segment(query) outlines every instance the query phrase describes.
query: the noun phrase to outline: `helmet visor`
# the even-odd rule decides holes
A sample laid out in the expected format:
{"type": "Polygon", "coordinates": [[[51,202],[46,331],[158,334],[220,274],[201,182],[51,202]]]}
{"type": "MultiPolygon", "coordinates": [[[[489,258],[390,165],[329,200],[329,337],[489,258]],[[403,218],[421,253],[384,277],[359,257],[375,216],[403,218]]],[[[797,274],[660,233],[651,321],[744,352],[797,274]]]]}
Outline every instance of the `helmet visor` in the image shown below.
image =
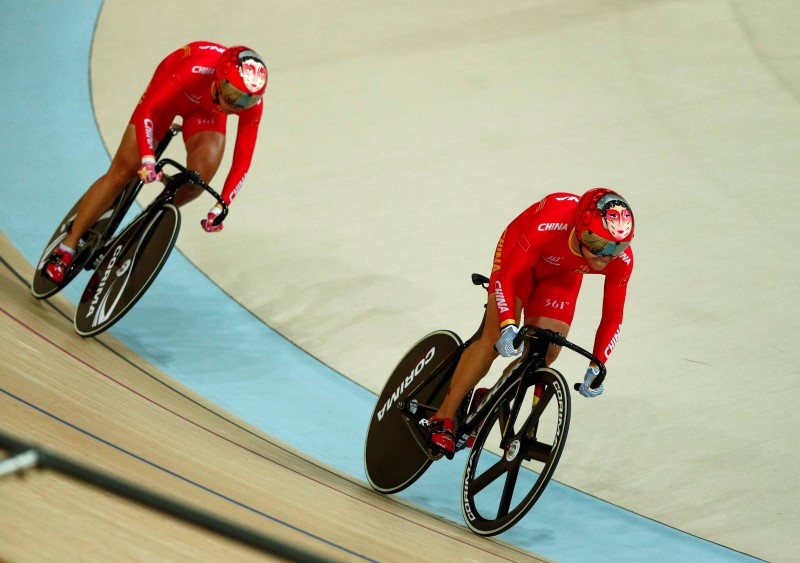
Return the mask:
{"type": "Polygon", "coordinates": [[[590,253],[596,256],[607,256],[616,257],[623,253],[629,245],[631,241],[623,241],[619,242],[606,240],[590,230],[586,230],[580,233],[580,240],[590,253]]]}
{"type": "Polygon", "coordinates": [[[241,91],[227,80],[220,80],[220,99],[228,105],[241,110],[248,109],[256,105],[261,100],[262,94],[247,94],[241,91]]]}

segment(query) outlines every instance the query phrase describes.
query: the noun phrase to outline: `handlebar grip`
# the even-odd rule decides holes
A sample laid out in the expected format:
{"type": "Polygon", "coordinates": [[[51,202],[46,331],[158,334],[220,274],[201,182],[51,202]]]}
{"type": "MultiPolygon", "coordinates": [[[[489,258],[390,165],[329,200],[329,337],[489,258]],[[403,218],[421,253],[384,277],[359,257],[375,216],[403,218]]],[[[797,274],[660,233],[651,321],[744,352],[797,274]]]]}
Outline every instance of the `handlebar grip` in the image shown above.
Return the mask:
{"type": "Polygon", "coordinates": [[[481,285],[488,284],[490,280],[485,276],[481,274],[477,273],[473,273],[471,277],[473,285],[481,285]]]}
{"type": "Polygon", "coordinates": [[[525,335],[524,331],[519,331],[515,336],[514,340],[513,341],[513,345],[515,349],[518,349],[522,342],[525,335]]]}
{"type": "Polygon", "coordinates": [[[226,206],[225,206],[219,215],[216,216],[212,222],[212,226],[217,226],[222,223],[227,215],[228,211],[228,207],[226,206]]]}
{"type": "MultiPolygon", "coordinates": [[[[600,375],[594,379],[590,385],[591,390],[592,389],[596,389],[602,384],[604,379],[604,375],[600,375]]],[[[575,383],[573,388],[577,391],[579,391],[582,384],[580,383],[575,383]]]]}
{"type": "MultiPolygon", "coordinates": [[[[165,165],[169,164],[181,172],[173,176],[166,176],[170,184],[172,181],[189,182],[200,186],[207,192],[221,205],[222,211],[212,222],[212,226],[217,226],[223,222],[228,213],[228,206],[224,201],[219,193],[218,193],[208,184],[204,182],[197,171],[189,169],[185,166],[174,160],[169,158],[163,158],[156,163],[156,169],[161,172],[165,165]]],[[[180,126],[176,130],[173,126],[174,131],[173,135],[180,131],[180,126]]]]}

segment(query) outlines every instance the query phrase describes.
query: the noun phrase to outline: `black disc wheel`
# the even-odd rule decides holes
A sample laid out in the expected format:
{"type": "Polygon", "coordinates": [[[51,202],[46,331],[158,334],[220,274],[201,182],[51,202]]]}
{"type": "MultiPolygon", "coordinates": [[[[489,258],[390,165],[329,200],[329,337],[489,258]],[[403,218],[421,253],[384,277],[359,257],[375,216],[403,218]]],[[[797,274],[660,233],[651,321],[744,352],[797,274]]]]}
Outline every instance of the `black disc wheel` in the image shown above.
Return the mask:
{"type": "Polygon", "coordinates": [[[142,296],[154,281],[167,259],[176,241],[180,226],[180,213],[174,205],[166,204],[154,211],[140,215],[112,241],[85,289],[76,309],[74,324],[77,334],[86,337],[93,336],[109,328],[126,314],[142,296]]]}
{"type": "Polygon", "coordinates": [[[449,382],[462,350],[460,337],[449,331],[437,331],[426,336],[412,347],[394,369],[378,399],[370,421],[365,444],[365,471],[370,484],[374,489],[384,493],[396,493],[408,487],[422,475],[434,459],[427,447],[428,433],[418,424],[421,419],[430,417],[442,402],[449,387],[449,382]]]}

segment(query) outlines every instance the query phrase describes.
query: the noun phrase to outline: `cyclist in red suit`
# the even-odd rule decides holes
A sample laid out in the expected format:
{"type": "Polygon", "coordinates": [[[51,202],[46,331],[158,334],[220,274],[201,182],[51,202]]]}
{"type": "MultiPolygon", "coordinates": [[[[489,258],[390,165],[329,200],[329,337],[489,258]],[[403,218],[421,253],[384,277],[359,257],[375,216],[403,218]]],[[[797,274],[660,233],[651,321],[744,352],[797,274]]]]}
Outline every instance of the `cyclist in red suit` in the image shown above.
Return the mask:
{"type": "MultiPolygon", "coordinates": [[[[596,187],[580,197],[569,193],[550,194],[526,210],[510,223],[500,238],[494,257],[485,319],[479,338],[465,350],[454,373],[448,395],[430,423],[432,448],[452,458],[454,451],[454,417],[465,396],[487,373],[498,354],[508,357],[521,353],[513,344],[522,311],[526,312],[524,324],[532,324],[567,335],[574,315],[576,302],[584,274],[599,274],[605,276],[602,314],[595,338],[593,354],[604,363],[616,345],[621,326],[628,282],[633,268],[633,253],[629,245],[635,231],[632,211],[626,200],[614,191],[596,187]]],[[[603,385],[595,390],[588,386],[599,373],[597,366],[589,365],[579,392],[586,397],[594,397],[603,393],[603,385]]],[[[551,345],[546,360],[549,366],[558,356],[561,348],[551,345]]]]}
{"type": "MultiPolygon", "coordinates": [[[[220,165],[224,153],[227,118],[230,114],[238,115],[238,126],[231,167],[221,193],[226,204],[230,204],[241,188],[250,166],[263,109],[262,96],[267,86],[267,70],[262,58],[253,50],[243,46],[226,47],[212,42],[193,42],[171,53],[157,67],[133,114],[107,172],[94,182],[83,197],[71,230],[45,266],[45,273],[56,283],[62,281],[80,238],[110,206],[126,184],[137,175],[145,184],[161,179],[155,168],[154,145],[168,130],[176,116],[183,117],[182,132],[187,154],[187,167],[198,172],[205,182],[210,182],[220,165]]],[[[186,185],[179,190],[175,199],[176,205],[183,205],[199,196],[203,189],[195,185],[186,185]]],[[[222,209],[216,204],[200,224],[208,233],[223,229],[211,224],[222,209]]]]}

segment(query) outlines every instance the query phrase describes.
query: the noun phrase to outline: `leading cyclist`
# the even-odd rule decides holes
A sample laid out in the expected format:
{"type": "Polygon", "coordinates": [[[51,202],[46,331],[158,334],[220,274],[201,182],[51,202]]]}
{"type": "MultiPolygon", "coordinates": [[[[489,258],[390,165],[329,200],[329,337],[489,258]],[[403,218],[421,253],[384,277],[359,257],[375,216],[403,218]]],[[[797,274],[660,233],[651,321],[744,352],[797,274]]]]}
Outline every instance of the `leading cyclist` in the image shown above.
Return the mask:
{"type": "MultiPolygon", "coordinates": [[[[155,167],[155,143],[165,135],[177,115],[183,117],[182,132],[187,154],[187,168],[198,172],[205,182],[210,182],[220,166],[224,151],[227,116],[235,113],[239,118],[232,163],[221,194],[226,204],[230,204],[241,188],[250,166],[263,109],[262,97],[267,85],[267,69],[261,56],[250,48],[242,46],[225,47],[215,43],[199,41],[191,43],[171,53],[157,67],[151,80],[134,111],[107,172],[93,183],[82,198],[70,232],[50,257],[44,269],[45,274],[56,283],[62,282],[80,238],[111,205],[127,183],[138,176],[145,184],[161,179],[155,167]]],[[[182,187],[176,195],[175,203],[180,206],[198,197],[203,190],[198,186],[190,184],[182,187]]],[[[214,226],[213,221],[222,211],[218,203],[208,213],[200,224],[207,233],[222,230],[222,224],[214,226]]]]}
{"type": "MultiPolygon", "coordinates": [[[[593,354],[604,363],[618,342],[628,282],[633,268],[633,253],[629,245],[634,235],[634,218],[628,202],[614,190],[595,188],[580,196],[568,193],[553,193],[531,206],[510,223],[500,238],[494,257],[486,314],[479,338],[468,346],[456,367],[448,394],[440,408],[430,420],[431,449],[452,458],[455,450],[453,420],[463,399],[487,373],[498,354],[508,358],[523,351],[513,345],[522,311],[526,312],[524,324],[531,324],[568,335],[584,274],[605,275],[602,315],[595,337],[593,354]]],[[[582,396],[597,397],[605,388],[591,389],[590,385],[599,373],[598,367],[590,363],[580,387],[582,396]]],[[[551,344],[545,360],[549,366],[559,354],[560,347],[551,344]]]]}

